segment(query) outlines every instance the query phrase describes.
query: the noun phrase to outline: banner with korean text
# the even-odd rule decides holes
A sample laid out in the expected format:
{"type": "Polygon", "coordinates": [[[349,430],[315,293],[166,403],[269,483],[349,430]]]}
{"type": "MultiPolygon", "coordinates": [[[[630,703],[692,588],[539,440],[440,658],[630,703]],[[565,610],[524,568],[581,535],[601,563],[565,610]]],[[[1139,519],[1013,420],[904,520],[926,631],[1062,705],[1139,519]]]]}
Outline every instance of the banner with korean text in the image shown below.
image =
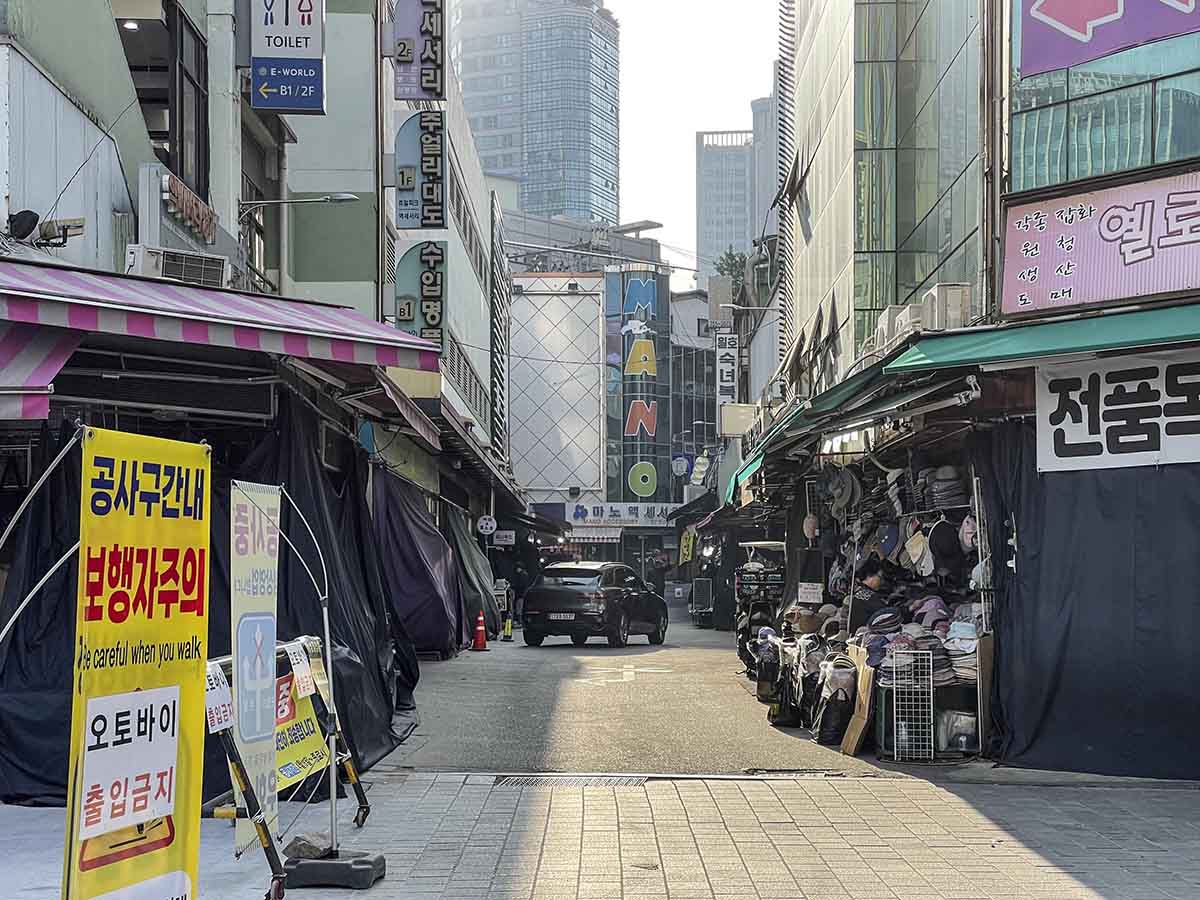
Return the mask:
{"type": "Polygon", "coordinates": [[[1057,313],[1067,309],[1135,302],[1193,292],[1200,284],[1200,172],[1192,172],[1050,199],[1016,204],[1008,207],[1004,248],[1002,311],[1006,316],[1057,313]]]}
{"type": "Polygon", "coordinates": [[[278,789],[282,791],[297,784],[309,776],[327,767],[330,759],[326,742],[317,720],[311,696],[302,696],[294,672],[278,679],[276,689],[277,702],[275,739],[278,789]]]}
{"type": "MultiPolygon", "coordinates": [[[[233,696],[237,716],[233,736],[272,835],[278,833],[278,805],[275,779],[276,655],[277,588],[281,494],[279,487],[234,480],[231,484],[231,549],[230,560],[233,696]]],[[[235,836],[235,856],[257,843],[257,833],[249,819],[237,818],[235,836]]],[[[244,807],[240,791],[236,792],[238,807],[244,807]]]]}
{"type": "Polygon", "coordinates": [[[1192,350],[1150,355],[1100,359],[1083,362],[1039,366],[1037,373],[1037,451],[1039,472],[1060,472],[1200,462],[1200,351],[1192,350]]]}
{"type": "Polygon", "coordinates": [[[66,838],[62,897],[71,900],[195,900],[197,884],[202,771],[205,736],[205,682],[207,653],[211,466],[209,447],[88,427],[83,443],[78,590],[66,838]]]}

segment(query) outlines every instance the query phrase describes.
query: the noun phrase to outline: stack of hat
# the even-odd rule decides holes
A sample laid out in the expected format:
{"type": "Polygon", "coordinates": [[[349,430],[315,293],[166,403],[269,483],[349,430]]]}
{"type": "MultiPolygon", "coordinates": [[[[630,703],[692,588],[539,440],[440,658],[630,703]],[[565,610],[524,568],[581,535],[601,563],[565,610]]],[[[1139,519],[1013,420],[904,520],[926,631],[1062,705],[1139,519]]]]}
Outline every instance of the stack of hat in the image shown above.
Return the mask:
{"type": "Polygon", "coordinates": [[[934,635],[927,635],[916,638],[917,650],[930,651],[932,659],[932,667],[933,683],[935,687],[951,685],[955,683],[955,674],[950,656],[941,639],[934,635]]]}
{"type": "Polygon", "coordinates": [[[953,466],[942,466],[935,470],[931,486],[933,499],[930,509],[936,509],[967,505],[968,499],[959,470],[953,466]]]}
{"type": "Polygon", "coordinates": [[[898,609],[891,607],[886,607],[878,610],[869,617],[867,624],[868,632],[873,635],[891,635],[901,631],[903,620],[902,614],[898,609]]]}
{"type": "Polygon", "coordinates": [[[944,645],[951,661],[956,683],[963,684],[973,684],[978,682],[978,660],[977,651],[978,641],[976,629],[972,622],[955,621],[949,625],[949,633],[944,645]]]}
{"type": "Polygon", "coordinates": [[[928,467],[919,470],[914,481],[914,491],[916,495],[913,499],[914,505],[923,509],[931,509],[935,506],[932,501],[934,497],[933,490],[934,477],[937,470],[933,467],[928,467]]]}

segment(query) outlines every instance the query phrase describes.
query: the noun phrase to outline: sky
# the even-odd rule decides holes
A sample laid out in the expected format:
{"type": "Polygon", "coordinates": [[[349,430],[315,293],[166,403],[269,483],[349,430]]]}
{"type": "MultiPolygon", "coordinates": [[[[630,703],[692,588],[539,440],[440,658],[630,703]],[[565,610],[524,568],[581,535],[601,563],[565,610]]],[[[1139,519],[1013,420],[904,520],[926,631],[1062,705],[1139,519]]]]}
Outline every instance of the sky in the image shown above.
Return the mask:
{"type": "MultiPolygon", "coordinates": [[[[663,223],[665,228],[644,235],[694,254],[696,242],[695,201],[695,132],[752,128],[751,101],[771,95],[773,63],[777,55],[777,0],[621,0],[605,0],[621,25],[621,108],[620,213],[622,222],[649,219],[663,223]]],[[[697,267],[693,257],[664,248],[664,256],[674,263],[697,267]]],[[[690,277],[681,282],[678,272],[672,284],[677,289],[691,285],[690,277]]]]}

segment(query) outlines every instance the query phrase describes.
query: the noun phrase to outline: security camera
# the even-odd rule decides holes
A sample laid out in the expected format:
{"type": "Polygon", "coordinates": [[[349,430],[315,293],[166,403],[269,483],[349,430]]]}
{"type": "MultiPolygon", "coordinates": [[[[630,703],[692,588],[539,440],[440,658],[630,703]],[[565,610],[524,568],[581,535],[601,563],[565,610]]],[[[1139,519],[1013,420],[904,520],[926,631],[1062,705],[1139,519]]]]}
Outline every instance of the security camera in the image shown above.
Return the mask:
{"type": "Polygon", "coordinates": [[[38,227],[40,219],[38,214],[30,210],[24,210],[8,216],[8,227],[9,235],[16,240],[23,241],[30,237],[38,227]]]}

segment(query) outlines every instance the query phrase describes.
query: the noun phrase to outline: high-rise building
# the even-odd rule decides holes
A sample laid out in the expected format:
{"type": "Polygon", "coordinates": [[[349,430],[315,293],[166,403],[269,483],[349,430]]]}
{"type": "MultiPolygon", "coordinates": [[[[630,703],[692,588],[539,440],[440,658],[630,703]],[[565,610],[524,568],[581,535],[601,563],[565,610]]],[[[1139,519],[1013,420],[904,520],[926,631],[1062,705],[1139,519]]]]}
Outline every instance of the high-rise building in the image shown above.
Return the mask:
{"type": "Polygon", "coordinates": [[[581,221],[617,224],[619,212],[619,25],[600,0],[459,0],[455,14],[455,63],[462,82],[466,107],[486,174],[520,179],[520,208],[529,214],[547,217],[562,216],[581,221]]]}
{"type": "Polygon", "coordinates": [[[777,228],[777,214],[772,205],[778,189],[777,167],[778,147],[778,114],[777,93],[752,102],[753,126],[754,181],[753,203],[750,222],[755,240],[761,235],[774,235],[777,228]]]}
{"type": "Polygon", "coordinates": [[[751,221],[755,191],[754,131],[720,131],[716,132],[698,132],[696,136],[696,185],[697,249],[699,276],[702,280],[716,272],[715,264],[721,254],[732,247],[737,253],[750,251],[752,239],[758,236],[751,221]]]}
{"type": "Polygon", "coordinates": [[[788,345],[796,349],[796,367],[810,377],[814,391],[839,380],[853,366],[885,307],[918,301],[937,283],[969,284],[976,313],[982,302],[983,244],[981,237],[983,177],[979,100],[982,28],[976,4],[953,4],[954,16],[942,17],[942,5],[887,2],[811,4],[780,0],[779,128],[780,158],[778,173],[789,194],[779,213],[780,282],[777,293],[788,345]]]}

